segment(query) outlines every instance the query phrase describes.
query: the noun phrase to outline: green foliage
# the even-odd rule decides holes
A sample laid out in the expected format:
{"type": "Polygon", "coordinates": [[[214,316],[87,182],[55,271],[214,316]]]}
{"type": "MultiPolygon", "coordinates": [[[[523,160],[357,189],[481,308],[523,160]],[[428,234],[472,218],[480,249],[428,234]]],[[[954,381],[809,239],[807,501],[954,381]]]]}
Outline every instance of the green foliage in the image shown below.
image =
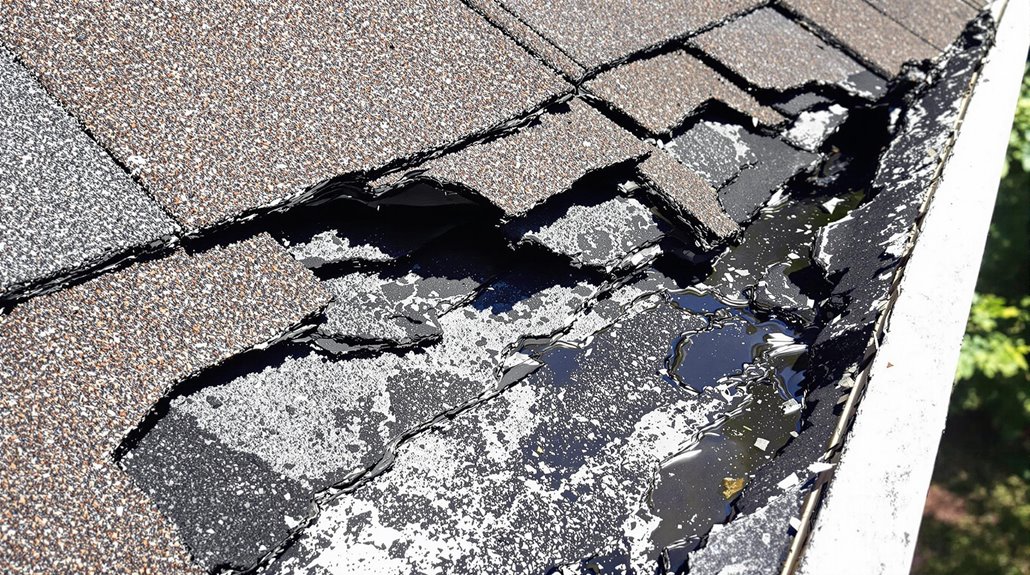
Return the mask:
{"type": "Polygon", "coordinates": [[[960,357],[957,375],[957,380],[971,380],[978,374],[992,379],[996,377],[1013,378],[1030,370],[1027,360],[1030,353],[1030,347],[1022,336],[1030,319],[1030,297],[1025,297],[1016,305],[1010,305],[1001,297],[991,294],[975,294],[960,357]]]}
{"type": "Polygon", "coordinates": [[[1003,178],[1007,175],[1010,164],[1019,165],[1024,172],[1030,173],[1030,64],[1024,75],[1020,97],[1018,101],[1009,143],[1008,161],[1003,169],[1003,178]]]}

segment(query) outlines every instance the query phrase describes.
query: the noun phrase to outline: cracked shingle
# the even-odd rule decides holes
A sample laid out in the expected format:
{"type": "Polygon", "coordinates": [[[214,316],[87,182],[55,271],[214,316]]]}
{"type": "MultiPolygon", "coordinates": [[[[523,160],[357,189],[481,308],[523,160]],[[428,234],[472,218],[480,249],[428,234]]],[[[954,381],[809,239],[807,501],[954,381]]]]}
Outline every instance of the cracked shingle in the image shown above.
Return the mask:
{"type": "Polygon", "coordinates": [[[0,158],[0,295],[41,281],[68,274],[79,268],[101,263],[124,251],[157,243],[177,230],[176,225],[78,125],[35,81],[23,67],[4,49],[0,47],[0,141],[5,142],[0,158]]]}
{"type": "Polygon", "coordinates": [[[629,63],[602,74],[586,84],[586,88],[631,117],[653,134],[661,134],[677,127],[703,104],[711,100],[718,100],[766,125],[776,125],[784,119],[774,110],[760,105],[755,99],[700,61],[684,52],[673,52],[629,63]]]}
{"type": "Polygon", "coordinates": [[[676,37],[681,37],[727,17],[761,4],[755,0],[697,0],[686,3],[637,0],[618,2],[598,2],[582,0],[505,0],[505,5],[589,70],[622,59],[634,53],[676,37]]]}
{"type": "Polygon", "coordinates": [[[199,370],[281,335],[328,300],[315,279],[266,235],[192,256],[179,252],[158,261],[139,264],[52,295],[37,297],[15,308],[0,326],[0,412],[6,428],[0,442],[0,565],[15,572],[197,572],[173,528],[111,460],[111,452],[172,384],[199,370]]]}
{"type": "Polygon", "coordinates": [[[430,161],[420,167],[418,177],[463,186],[483,196],[510,216],[520,215],[554,195],[569,189],[576,180],[591,172],[645,156],[648,152],[648,147],[581,100],[571,100],[566,111],[543,114],[539,121],[512,134],[486,143],[480,143],[430,161]]]}
{"type": "Polygon", "coordinates": [[[311,0],[253,5],[245,0],[208,3],[106,3],[72,4],[52,0],[11,6],[0,14],[0,36],[41,78],[43,85],[74,113],[113,155],[134,170],[153,195],[188,229],[209,226],[249,210],[281,202],[330,177],[381,167],[392,161],[444,146],[509,120],[568,88],[566,83],[458,0],[327,3],[311,0]]]}
{"type": "Polygon", "coordinates": [[[905,61],[933,58],[938,54],[938,50],[863,0],[785,0],[786,6],[824,29],[860,56],[873,64],[883,72],[891,76],[896,75],[905,61]]]}
{"type": "Polygon", "coordinates": [[[751,83],[763,89],[786,90],[814,83],[837,85],[871,98],[883,92],[883,83],[875,79],[870,72],[846,55],[826,44],[815,35],[771,8],[764,8],[695,37],[692,42],[751,83]]]}

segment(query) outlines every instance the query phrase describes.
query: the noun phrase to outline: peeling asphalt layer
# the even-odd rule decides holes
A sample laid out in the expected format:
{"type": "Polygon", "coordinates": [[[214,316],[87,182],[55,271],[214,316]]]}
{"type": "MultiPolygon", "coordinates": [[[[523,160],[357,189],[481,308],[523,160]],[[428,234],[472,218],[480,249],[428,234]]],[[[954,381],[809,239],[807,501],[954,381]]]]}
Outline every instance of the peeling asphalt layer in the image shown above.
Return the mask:
{"type": "Polygon", "coordinates": [[[80,129],[75,120],[55,103],[6,49],[0,48],[0,138],[6,144],[0,159],[0,173],[3,177],[0,193],[0,299],[24,288],[38,286],[46,280],[99,264],[127,251],[162,243],[179,228],[115,162],[80,129]]]}
{"type": "MultiPolygon", "coordinates": [[[[248,9],[243,6],[88,8],[71,33],[58,25],[68,8],[50,3],[0,16],[0,35],[42,82],[194,237],[182,250],[19,305],[0,319],[0,416],[15,423],[1,445],[0,566],[16,572],[65,571],[335,573],[770,573],[781,568],[805,493],[833,467],[826,443],[899,269],[950,139],[962,98],[991,38],[989,22],[970,28],[938,65],[902,66],[942,40],[902,6],[863,5],[855,14],[880,34],[866,39],[828,17],[848,2],[792,0],[785,9],[747,1],[595,6],[575,1],[473,0],[429,4],[248,9]],[[351,171],[377,178],[365,187],[328,188],[281,212],[244,223],[235,217],[351,171]],[[133,46],[146,41],[157,76],[129,64],[133,46]],[[558,77],[586,79],[587,94],[552,103],[570,86],[558,77]],[[327,41],[339,46],[342,31],[348,48],[320,58],[327,41]],[[899,25],[909,32],[887,53],[884,48],[899,25]],[[326,96],[330,76],[349,88],[326,96]]],[[[118,198],[158,214],[150,226],[130,226],[76,263],[53,257],[59,271],[25,266],[39,278],[142,245],[174,225],[121,170],[110,168],[118,198]]],[[[91,151],[90,174],[114,165],[12,61],[12,72],[68,133],[57,136],[91,151]]]]}

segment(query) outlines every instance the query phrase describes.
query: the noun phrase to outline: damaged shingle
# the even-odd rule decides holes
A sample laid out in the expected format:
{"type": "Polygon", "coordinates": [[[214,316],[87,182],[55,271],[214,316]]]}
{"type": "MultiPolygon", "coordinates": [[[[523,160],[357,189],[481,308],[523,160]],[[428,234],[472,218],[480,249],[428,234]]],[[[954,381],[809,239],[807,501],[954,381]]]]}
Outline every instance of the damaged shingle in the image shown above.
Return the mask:
{"type": "Polygon", "coordinates": [[[0,325],[0,392],[5,428],[0,468],[0,527],[5,541],[0,547],[0,565],[16,572],[132,572],[197,573],[175,530],[111,460],[112,451],[173,383],[203,368],[279,336],[327,302],[327,296],[315,279],[267,235],[193,256],[180,252],[159,261],[136,265],[52,295],[37,297],[17,307],[0,325]]]}
{"type": "Polygon", "coordinates": [[[569,102],[567,110],[542,115],[538,122],[502,138],[470,146],[460,151],[432,160],[420,167],[417,177],[461,186],[480,194],[510,216],[520,215],[539,203],[570,188],[574,182],[590,172],[638,158],[647,154],[650,148],[582,101],[577,99],[569,102]]]}
{"type": "Polygon", "coordinates": [[[177,230],[177,226],[112,159],[81,130],[76,121],[58,106],[4,48],[0,48],[0,140],[5,144],[0,159],[0,297],[13,290],[101,262],[127,250],[157,243],[177,230]]]}
{"type": "Polygon", "coordinates": [[[741,12],[761,3],[755,0],[696,0],[685,4],[652,2],[644,0],[634,0],[623,2],[595,2],[580,0],[506,0],[505,5],[589,70],[622,59],[634,53],[676,37],[681,37],[734,14],[741,12]]]}
{"type": "MultiPolygon", "coordinates": [[[[853,51],[889,76],[894,76],[899,72],[902,64],[908,61],[933,58],[938,54],[938,50],[863,0],[785,0],[786,6],[828,32],[853,51]]],[[[898,0],[889,0],[892,4],[898,0]]],[[[944,0],[949,2],[958,0],[944,0]]]]}
{"type": "Polygon", "coordinates": [[[673,141],[668,150],[687,165],[697,170],[712,170],[707,175],[708,181],[714,185],[725,182],[718,190],[718,198],[725,212],[738,223],[744,223],[787,181],[819,160],[820,156],[796,148],[776,138],[753,133],[738,126],[716,122],[703,121],[673,141]]]}
{"type": "Polygon", "coordinates": [[[847,119],[848,110],[842,106],[833,104],[825,108],[813,109],[802,112],[784,135],[786,141],[804,150],[811,152],[817,152],[822,145],[837,129],[847,119]]]}
{"type": "Polygon", "coordinates": [[[447,145],[511,119],[566,89],[568,85],[460,1],[389,1],[341,5],[310,0],[268,4],[259,9],[239,0],[213,3],[129,4],[72,4],[56,1],[11,6],[0,15],[0,37],[40,76],[44,85],[78,117],[113,155],[134,170],[154,196],[187,228],[206,227],[249,210],[289,199],[308,187],[335,176],[381,167],[393,161],[447,145]],[[64,26],[75,21],[74,34],[64,26]]]}
{"type": "Polygon", "coordinates": [[[640,173],[647,181],[651,190],[665,201],[690,219],[699,223],[702,229],[697,230],[698,240],[704,243],[711,241],[718,242],[726,239],[740,230],[737,224],[727,216],[720,205],[714,190],[702,178],[661,150],[656,150],[648,159],[639,166],[640,173]]]}
{"type": "MultiPolygon", "coordinates": [[[[194,418],[212,456],[238,462],[223,470],[196,466],[197,455],[174,456],[187,446],[166,431],[155,441],[141,442],[125,464],[130,473],[151,490],[162,510],[179,526],[191,549],[202,549],[205,566],[227,563],[247,568],[282,540],[282,535],[297,522],[298,503],[267,491],[230,494],[245,479],[234,472],[246,464],[270,472],[290,495],[310,502],[314,494],[378,462],[392,442],[444,413],[493,390],[501,381],[503,368],[529,360],[516,352],[523,338],[541,341],[556,337],[584,316],[579,312],[598,288],[582,280],[542,273],[525,264],[495,282],[474,301],[439,317],[440,341],[417,352],[375,354],[369,357],[330,359],[315,353],[282,359],[278,363],[222,385],[207,387],[172,402],[170,410],[194,418]],[[193,518],[198,515],[211,518],[210,510],[196,508],[215,505],[215,517],[203,526],[193,518]],[[266,527],[257,530],[242,519],[257,515],[266,527]],[[185,484],[193,486],[188,494],[172,487],[185,484]],[[152,452],[163,453],[159,464],[152,452]],[[299,485],[300,494],[289,490],[299,485]]],[[[587,314],[583,322],[592,325],[598,314],[587,314]]],[[[637,290],[624,288],[630,301],[637,290]]],[[[585,328],[587,336],[599,328],[585,328]]],[[[162,419],[154,429],[167,425],[162,419]]]]}
{"type": "Polygon", "coordinates": [[[594,205],[573,205],[554,221],[540,225],[518,226],[521,240],[539,243],[553,252],[567,256],[579,265],[592,266],[610,270],[628,263],[627,259],[641,250],[658,242],[664,235],[663,226],[655,215],[645,206],[635,199],[617,197],[594,205]]]}
{"type": "Polygon", "coordinates": [[[771,109],[761,105],[750,95],[734,85],[702,62],[684,52],[679,51],[629,63],[602,74],[585,85],[587,89],[627,114],[653,134],[662,134],[677,127],[703,104],[712,100],[717,100],[767,125],[776,125],[784,118],[771,109]]]}
{"type": "MultiPolygon", "coordinates": [[[[647,513],[645,498],[652,474],[663,459],[679,451],[724,403],[715,396],[700,396],[666,382],[658,374],[667,345],[684,330],[701,328],[703,321],[663,303],[659,308],[628,319],[594,339],[588,354],[580,350],[559,350],[545,359],[545,366],[491,400],[401,445],[392,470],[326,506],[316,522],[273,567],[273,572],[314,573],[323,567],[343,573],[382,564],[392,573],[440,571],[451,573],[536,573],[589,556],[623,535],[634,541],[657,521],[647,513]]],[[[638,559],[645,564],[654,560],[646,554],[638,559]]]]}
{"type": "Polygon", "coordinates": [[[761,88],[781,91],[813,84],[835,85],[870,99],[880,96],[884,90],[883,82],[866,69],[844,54],[828,45],[803,27],[770,8],[764,8],[697,36],[691,41],[711,56],[730,68],[751,83],[761,88]]]}

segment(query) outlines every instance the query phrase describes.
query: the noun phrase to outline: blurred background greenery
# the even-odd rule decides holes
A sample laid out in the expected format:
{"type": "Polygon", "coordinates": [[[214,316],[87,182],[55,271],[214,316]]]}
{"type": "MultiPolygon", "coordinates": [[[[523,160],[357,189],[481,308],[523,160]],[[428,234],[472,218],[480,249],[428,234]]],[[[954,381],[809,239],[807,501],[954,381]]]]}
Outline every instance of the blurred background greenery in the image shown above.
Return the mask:
{"type": "Polygon", "coordinates": [[[927,500],[912,573],[919,575],[972,574],[1030,575],[1030,343],[1030,158],[1030,67],[1028,63],[1011,135],[1008,155],[960,357],[946,431],[943,438],[927,500]]]}

